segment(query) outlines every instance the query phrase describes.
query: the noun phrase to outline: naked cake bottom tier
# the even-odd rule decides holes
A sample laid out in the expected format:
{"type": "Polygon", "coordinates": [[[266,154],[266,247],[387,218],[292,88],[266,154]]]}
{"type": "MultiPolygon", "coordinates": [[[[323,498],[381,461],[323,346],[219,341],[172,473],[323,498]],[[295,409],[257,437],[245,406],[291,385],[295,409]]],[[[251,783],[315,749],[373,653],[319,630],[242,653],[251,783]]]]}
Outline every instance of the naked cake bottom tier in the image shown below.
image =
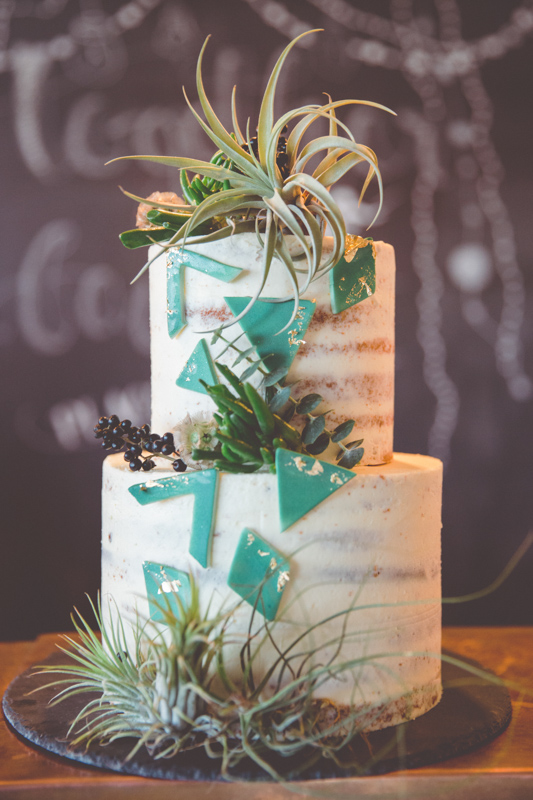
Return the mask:
{"type": "MultiPolygon", "coordinates": [[[[143,562],[195,575],[203,608],[211,601],[211,609],[228,608],[240,599],[227,582],[243,530],[263,540],[261,555],[270,555],[265,542],[290,565],[281,584],[284,590],[274,623],[268,623],[277,648],[288,653],[293,671],[304,662],[307,672],[319,664],[332,664],[329,676],[313,694],[339,705],[360,708],[366,715],[363,728],[370,730],[393,725],[428,711],[440,700],[441,594],[441,505],[442,463],[436,459],[422,455],[396,454],[390,463],[376,467],[357,467],[355,477],[281,533],[280,529],[277,476],[269,474],[219,474],[215,507],[210,566],[202,568],[189,552],[195,496],[184,495],[141,506],[128,490],[144,478],[130,471],[120,454],[105,459],[103,489],[102,595],[104,615],[111,597],[124,618],[150,617],[143,562]],[[311,647],[316,654],[304,660],[311,647]]],[[[237,679],[241,671],[239,653],[249,634],[251,604],[242,602],[233,616],[229,629],[232,642],[225,657],[229,674],[237,679]]],[[[255,613],[253,648],[263,641],[253,661],[255,676],[265,675],[277,654],[265,633],[263,616],[255,613]]],[[[152,481],[175,475],[171,470],[158,468],[149,474],[152,481]]]]}

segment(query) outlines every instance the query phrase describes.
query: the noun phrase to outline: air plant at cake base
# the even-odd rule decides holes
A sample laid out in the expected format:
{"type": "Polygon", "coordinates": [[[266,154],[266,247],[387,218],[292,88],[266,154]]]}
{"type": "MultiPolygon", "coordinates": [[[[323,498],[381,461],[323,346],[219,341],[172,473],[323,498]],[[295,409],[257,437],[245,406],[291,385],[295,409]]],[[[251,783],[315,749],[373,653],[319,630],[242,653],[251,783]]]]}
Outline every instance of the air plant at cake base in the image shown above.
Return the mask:
{"type": "Polygon", "coordinates": [[[218,445],[211,449],[193,448],[192,455],[193,460],[212,461],[217,469],[227,472],[254,472],[264,467],[275,473],[275,451],[280,448],[316,457],[328,447],[331,441],[341,446],[338,458],[339,465],[349,468],[359,462],[363,454],[360,440],[341,445],[341,440],[347,437],[353,428],[354,421],[350,420],[338,425],[332,432],[326,429],[326,413],[315,416],[311,413],[324,401],[319,394],[310,394],[296,401],[290,397],[290,387],[282,387],[272,399],[280,404],[279,394],[283,394],[284,406],[290,400],[292,409],[307,420],[302,432],[294,427],[268,404],[253,385],[240,379],[224,364],[217,362],[217,367],[230,386],[222,383],[211,385],[201,381],[206,391],[217,406],[217,411],[214,415],[218,445]]]}
{"type": "MultiPolygon", "coordinates": [[[[237,639],[231,635],[231,619],[244,600],[228,610],[201,612],[197,587],[191,575],[191,599],[186,605],[175,592],[176,607],[165,596],[158,607],[162,620],[135,623],[133,653],[127,645],[126,623],[116,609],[104,624],[100,602],[91,606],[101,636],[97,635],[77,610],[73,622],[78,637],[62,636],[67,646],[59,648],[68,658],[63,665],[41,665],[34,674],[58,675],[62,677],[36,689],[60,689],[50,702],[56,704],[79,695],[92,695],[69,726],[68,736],[71,746],[111,743],[124,738],[137,740],[127,757],[128,761],[144,746],[155,759],[171,757],[181,752],[203,748],[210,757],[220,761],[221,776],[230,778],[236,765],[248,757],[276,781],[296,776],[324,756],[341,763],[338,753],[343,749],[342,764],[362,769],[356,758],[348,765],[346,747],[376,711],[370,704],[362,708],[344,708],[342,715],[332,702],[312,697],[325,681],[351,676],[370,658],[366,657],[333,664],[342,649],[346,624],[339,635],[317,647],[304,643],[322,626],[332,621],[332,616],[301,630],[283,650],[275,641],[277,622],[255,624],[262,590],[250,611],[248,637],[237,639]],[[227,646],[240,647],[240,678],[229,677],[224,661],[227,646]],[[254,674],[256,655],[265,644],[273,645],[271,666],[260,677],[254,674]],[[335,656],[324,657],[322,647],[332,649],[335,656]]],[[[334,616],[347,617],[355,608],[334,616]]]]}
{"type": "MultiPolygon", "coordinates": [[[[362,656],[343,661],[343,645],[361,635],[367,637],[375,631],[357,628],[358,613],[369,607],[360,603],[361,586],[349,607],[324,619],[298,626],[293,639],[281,646],[277,641],[276,624],[288,621],[292,604],[306,598],[297,595],[274,622],[258,621],[262,586],[252,606],[244,599],[227,609],[201,611],[198,586],[190,575],[191,599],[185,604],[177,593],[173,593],[173,605],[165,594],[157,605],[162,621],[136,621],[133,625],[133,647],[128,646],[127,625],[117,609],[109,613],[105,624],[100,603],[90,604],[100,633],[99,637],[78,611],[72,620],[78,637],[63,635],[65,664],[37,666],[34,673],[61,677],[34,690],[60,690],[51,700],[52,705],[77,696],[91,696],[71,724],[68,736],[71,746],[111,743],[121,739],[136,740],[126,759],[130,759],[144,746],[155,760],[202,748],[210,757],[219,760],[221,777],[233,779],[235,769],[243,759],[250,759],[270,777],[279,781],[295,778],[323,757],[356,774],[364,774],[402,739],[403,725],[391,730],[392,736],[377,753],[357,747],[358,735],[380,716],[384,703],[356,702],[359,672],[366,667],[394,678],[399,690],[386,701],[404,700],[409,715],[409,692],[403,680],[386,666],[386,658],[439,658],[462,669],[473,681],[503,685],[530,696],[532,692],[449,654],[421,652],[365,652],[362,656]],[[341,709],[329,701],[316,698],[324,682],[350,681],[353,689],[351,702],[341,709]],[[231,622],[243,603],[249,608],[248,635],[238,639],[231,633],[231,622]],[[228,675],[225,663],[228,647],[240,649],[238,677],[228,675]],[[269,647],[270,663],[257,675],[255,669],[256,658],[264,646],[269,647]],[[329,637],[319,631],[335,621],[340,632],[329,637]],[[317,633],[322,640],[320,645],[313,644],[317,633]]],[[[496,580],[485,589],[460,598],[448,598],[443,602],[463,602],[477,599],[494,591],[504,582],[533,543],[533,532],[529,533],[496,580]]],[[[424,598],[412,602],[373,604],[373,609],[423,605],[441,598],[424,598]]]]}
{"type": "MultiPolygon", "coordinates": [[[[207,40],[203,46],[197,63],[196,86],[205,121],[184,95],[192,113],[217,150],[210,162],[188,158],[165,156],[128,156],[123,158],[147,160],[175,168],[180,171],[182,188],[190,204],[183,205],[147,199],[125,192],[134,200],[152,206],[155,212],[147,214],[150,223],[159,225],[158,232],[147,230],[145,245],[157,241],[163,247],[185,246],[188,238],[203,225],[211,226],[211,231],[194,239],[196,243],[216,241],[240,232],[255,231],[262,248],[262,266],[257,288],[247,307],[239,315],[224,323],[223,327],[233,324],[245,315],[263,292],[274,258],[278,258],[285,269],[291,286],[294,308],[287,326],[291,325],[298,310],[299,297],[307,290],[311,281],[324,274],[336,265],[345,252],[346,230],[342,213],[330,193],[330,188],[356,165],[365,163],[368,169],[360,194],[361,202],[372,179],[377,178],[380,196],[378,215],[382,200],[382,183],[375,152],[365,145],[357,143],[349,130],[336,116],[337,108],[360,104],[394,113],[384,106],[370,101],[352,100],[329,101],[322,105],[308,104],[289,111],[276,120],[274,114],[275,92],[280,73],[288,54],[301,38],[315,32],[307,31],[289,43],[280,56],[268,81],[259,112],[256,136],[251,137],[249,119],[244,133],[238,121],[234,89],[231,105],[233,131],[229,132],[216,115],[206,95],[202,78],[202,62],[207,40]],[[328,133],[302,144],[311,125],[321,121],[328,123],[328,133]],[[327,225],[331,230],[334,245],[328,254],[323,254],[323,238],[327,225]],[[284,237],[291,234],[300,249],[298,253],[290,252],[284,237]],[[320,160],[310,175],[303,171],[316,156],[320,160]],[[161,243],[166,225],[169,238],[161,243]],[[197,173],[191,182],[187,172],[197,173]]],[[[128,239],[135,232],[129,232],[122,237],[128,239]]],[[[138,275],[150,265],[150,260],[138,275]]]]}

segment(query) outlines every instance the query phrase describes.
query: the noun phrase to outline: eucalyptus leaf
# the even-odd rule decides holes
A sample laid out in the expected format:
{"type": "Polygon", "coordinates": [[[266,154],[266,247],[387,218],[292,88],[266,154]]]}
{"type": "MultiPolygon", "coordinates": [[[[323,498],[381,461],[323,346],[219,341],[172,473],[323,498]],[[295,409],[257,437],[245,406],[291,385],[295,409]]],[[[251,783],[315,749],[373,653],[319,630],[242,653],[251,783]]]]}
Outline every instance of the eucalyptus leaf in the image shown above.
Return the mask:
{"type": "Polygon", "coordinates": [[[331,436],[331,440],[336,443],[340,442],[350,434],[355,424],[355,420],[347,420],[336,427],[333,432],[331,436]]]}
{"type": "Polygon", "coordinates": [[[288,401],[291,393],[291,386],[286,386],[276,392],[276,393],[270,401],[269,405],[272,411],[277,412],[281,410],[285,405],[288,401]]]}
{"type": "Polygon", "coordinates": [[[355,440],[346,444],[345,448],[349,450],[358,447],[362,444],[364,440],[362,439],[358,439],[360,440],[355,440]]]}
{"type": "Polygon", "coordinates": [[[274,384],[278,383],[286,377],[288,370],[285,368],[280,368],[270,373],[265,377],[263,382],[265,387],[273,386],[274,384]]]}
{"type": "Polygon", "coordinates": [[[364,448],[355,448],[342,453],[344,454],[342,456],[338,461],[338,465],[345,468],[350,469],[357,465],[360,461],[363,456],[364,452],[364,448]]]}
{"type": "Polygon", "coordinates": [[[282,415],[283,419],[287,422],[290,422],[294,416],[296,411],[296,407],[292,402],[283,413],[282,415]]]}
{"type": "Polygon", "coordinates": [[[232,365],[234,367],[238,365],[243,360],[247,358],[252,355],[256,354],[256,349],[253,345],[245,350],[239,353],[232,365]]]}
{"type": "Polygon", "coordinates": [[[245,381],[250,377],[258,370],[261,365],[262,361],[256,361],[251,364],[242,374],[240,377],[240,381],[245,381]]]}
{"type": "Polygon", "coordinates": [[[315,442],[308,445],[306,447],[307,452],[311,455],[318,455],[326,450],[328,446],[330,441],[329,437],[326,433],[322,433],[316,440],[315,442]]]}
{"type": "MultiPolygon", "coordinates": [[[[305,445],[308,445],[314,443],[324,430],[325,426],[325,415],[321,415],[307,422],[302,433],[302,440],[305,445]]],[[[329,442],[329,435],[328,440],[329,442]]]]}
{"type": "Polygon", "coordinates": [[[315,393],[310,393],[312,394],[307,395],[300,399],[296,407],[296,413],[301,414],[306,414],[310,413],[318,407],[323,401],[323,397],[319,394],[315,393]]]}

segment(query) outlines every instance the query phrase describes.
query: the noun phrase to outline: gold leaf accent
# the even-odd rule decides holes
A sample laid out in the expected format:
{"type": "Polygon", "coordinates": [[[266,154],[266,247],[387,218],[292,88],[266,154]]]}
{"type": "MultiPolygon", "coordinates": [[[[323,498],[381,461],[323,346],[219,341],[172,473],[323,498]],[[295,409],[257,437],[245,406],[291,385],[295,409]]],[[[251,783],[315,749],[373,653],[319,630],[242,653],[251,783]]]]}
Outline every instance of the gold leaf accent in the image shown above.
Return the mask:
{"type": "Polygon", "coordinates": [[[358,250],[370,244],[371,245],[374,258],[376,258],[376,250],[374,242],[370,239],[350,234],[346,236],[345,243],[345,250],[344,257],[346,262],[349,263],[354,259],[358,250]]]}

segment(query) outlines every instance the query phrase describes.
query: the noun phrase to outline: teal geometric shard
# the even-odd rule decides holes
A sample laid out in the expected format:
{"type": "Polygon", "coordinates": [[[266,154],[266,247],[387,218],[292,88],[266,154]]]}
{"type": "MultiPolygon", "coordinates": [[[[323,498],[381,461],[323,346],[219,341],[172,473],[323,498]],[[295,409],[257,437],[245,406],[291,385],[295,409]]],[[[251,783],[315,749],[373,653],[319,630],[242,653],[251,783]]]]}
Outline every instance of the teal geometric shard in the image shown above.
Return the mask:
{"type": "MultiPolygon", "coordinates": [[[[300,300],[297,315],[290,328],[279,333],[288,323],[294,306],[292,301],[277,303],[266,300],[262,300],[255,303],[250,310],[239,322],[240,327],[244,331],[250,342],[255,347],[267,370],[271,372],[280,368],[289,369],[301,344],[316,306],[315,301],[300,300]]],[[[235,317],[244,310],[250,301],[251,297],[224,297],[225,301],[235,317]]]]}
{"type": "Polygon", "coordinates": [[[185,267],[190,267],[225,282],[232,282],[243,269],[224,264],[208,257],[185,249],[178,249],[167,250],[167,315],[168,333],[171,338],[179,334],[186,324],[184,293],[184,277],[185,267]]]}
{"type": "Polygon", "coordinates": [[[213,360],[210,354],[206,341],[202,337],[199,341],[194,350],[176,381],[176,384],[182,388],[201,393],[207,394],[206,390],[199,380],[203,380],[209,385],[216,384],[218,380],[213,360]]]}
{"type": "Polygon", "coordinates": [[[330,272],[330,296],[332,311],[336,314],[360,302],[375,293],[376,285],[376,275],[373,243],[369,241],[367,245],[357,249],[354,258],[347,263],[344,255],[330,272]]]}
{"type": "MultiPolygon", "coordinates": [[[[217,485],[217,470],[212,469],[190,472],[166,478],[149,480],[144,483],[129,487],[129,491],[141,505],[143,505],[193,493],[195,497],[189,552],[203,567],[208,567],[210,560],[211,542],[217,485]]],[[[176,518],[177,536],[180,529],[178,508],[176,518]]]]}
{"type": "Polygon", "coordinates": [[[184,292],[184,276],[185,270],[182,268],[180,263],[176,263],[167,255],[167,321],[168,333],[171,338],[177,336],[186,325],[185,315],[184,292]]]}
{"type": "Polygon", "coordinates": [[[233,560],[228,577],[228,585],[268,620],[274,620],[286,585],[290,578],[290,568],[289,561],[275,548],[257,534],[245,528],[242,532],[233,560]]]}
{"type": "Polygon", "coordinates": [[[278,489],[278,498],[281,530],[284,531],[312,509],[357,475],[353,471],[304,455],[278,448],[276,452],[276,466],[278,489]]]}
{"type": "Polygon", "coordinates": [[[163,611],[170,611],[178,618],[182,612],[178,600],[178,596],[185,610],[191,601],[191,587],[189,574],[174,568],[151,562],[144,562],[143,567],[151,620],[156,621],[165,621],[163,611]]]}

